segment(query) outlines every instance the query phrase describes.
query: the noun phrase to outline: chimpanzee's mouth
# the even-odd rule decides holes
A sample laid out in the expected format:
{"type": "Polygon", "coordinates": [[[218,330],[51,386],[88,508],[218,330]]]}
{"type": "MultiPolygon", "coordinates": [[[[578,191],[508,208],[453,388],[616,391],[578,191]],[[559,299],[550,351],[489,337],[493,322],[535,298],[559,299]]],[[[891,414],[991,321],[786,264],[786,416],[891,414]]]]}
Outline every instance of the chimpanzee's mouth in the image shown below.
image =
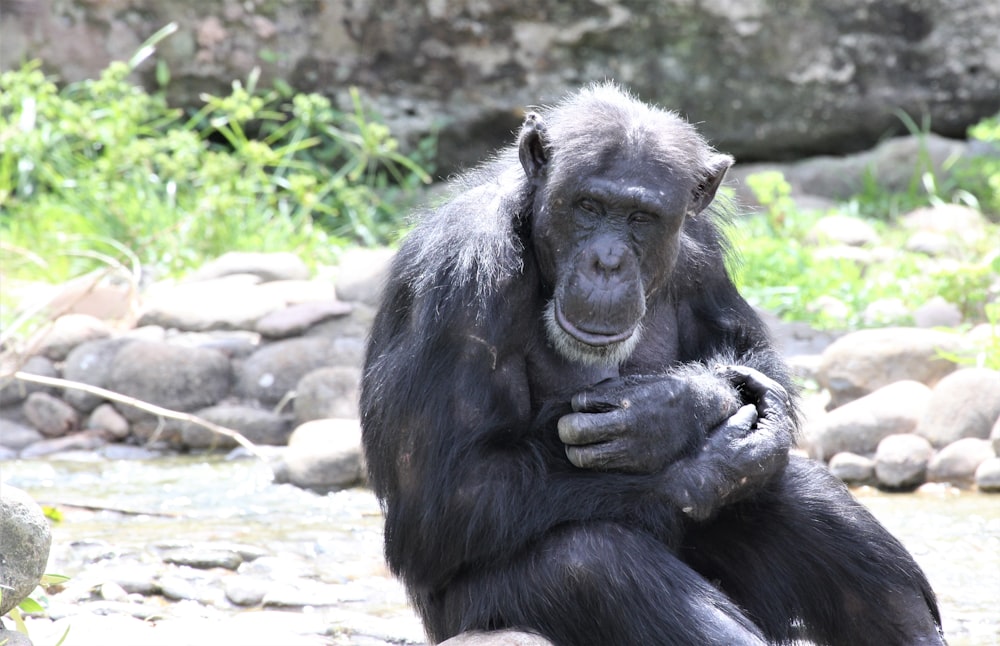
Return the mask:
{"type": "Polygon", "coordinates": [[[548,338],[558,352],[567,359],[583,363],[612,366],[618,366],[630,356],[641,338],[642,326],[637,324],[627,331],[608,333],[582,330],[567,320],[554,300],[548,303],[545,313],[545,325],[548,338]]]}

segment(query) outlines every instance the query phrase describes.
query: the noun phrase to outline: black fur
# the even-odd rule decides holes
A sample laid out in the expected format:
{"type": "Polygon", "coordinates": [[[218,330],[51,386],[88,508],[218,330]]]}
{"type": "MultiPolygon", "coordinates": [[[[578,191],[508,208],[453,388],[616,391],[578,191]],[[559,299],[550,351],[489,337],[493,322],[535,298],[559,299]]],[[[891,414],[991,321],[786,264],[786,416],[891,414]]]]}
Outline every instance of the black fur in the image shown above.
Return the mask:
{"type": "Polygon", "coordinates": [[[395,258],[368,348],[361,398],[363,435],[371,482],[385,510],[385,550],[390,569],[403,580],[432,640],[439,641],[464,631],[513,627],[540,633],[558,645],[729,644],[785,643],[803,635],[822,644],[940,644],[938,610],[925,578],[906,551],[820,467],[787,457],[797,423],[790,379],[759,318],[737,292],[726,272],[719,213],[708,206],[731,159],[712,150],[691,126],[673,114],[640,103],[610,84],[586,89],[559,106],[528,117],[519,144],[465,177],[445,204],[424,215],[395,258]],[[617,321],[624,292],[644,294],[639,320],[617,321]],[[578,198],[610,185],[622,189],[595,206],[578,198]],[[545,322],[562,294],[570,323],[545,322]],[[633,207],[634,188],[653,196],[651,208],[633,207]],[[587,253],[604,260],[569,268],[587,253]],[[635,332],[630,346],[605,340],[635,332]]]}

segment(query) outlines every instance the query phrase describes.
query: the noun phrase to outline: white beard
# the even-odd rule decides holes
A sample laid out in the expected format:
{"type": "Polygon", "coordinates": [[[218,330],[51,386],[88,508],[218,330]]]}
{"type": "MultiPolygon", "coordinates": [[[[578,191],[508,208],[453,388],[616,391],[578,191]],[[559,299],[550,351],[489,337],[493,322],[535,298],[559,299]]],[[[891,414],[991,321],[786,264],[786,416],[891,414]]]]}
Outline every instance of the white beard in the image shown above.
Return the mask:
{"type": "Polygon", "coordinates": [[[632,353],[640,340],[642,333],[642,324],[636,326],[631,335],[625,340],[604,346],[595,346],[587,344],[577,339],[564,330],[557,322],[555,312],[555,300],[549,300],[544,313],[546,333],[557,352],[568,360],[596,366],[616,367],[623,363],[632,353]]]}

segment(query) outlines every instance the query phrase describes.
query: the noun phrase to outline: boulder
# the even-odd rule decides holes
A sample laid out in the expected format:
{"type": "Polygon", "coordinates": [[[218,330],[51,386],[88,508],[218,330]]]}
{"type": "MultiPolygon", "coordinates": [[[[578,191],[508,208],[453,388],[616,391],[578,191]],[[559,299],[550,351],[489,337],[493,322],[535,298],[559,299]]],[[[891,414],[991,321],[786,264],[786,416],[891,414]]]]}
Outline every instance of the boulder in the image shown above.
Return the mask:
{"type": "Polygon", "coordinates": [[[294,430],[286,450],[272,466],[276,482],[293,484],[299,487],[322,493],[334,491],[361,484],[364,479],[364,470],[361,443],[361,433],[359,421],[349,419],[325,419],[311,421],[301,425],[294,430]]]}
{"type": "Polygon", "coordinates": [[[246,274],[224,276],[217,279],[183,283],[175,285],[159,284],[149,291],[139,321],[139,325],[154,325],[188,331],[227,330],[252,330],[259,319],[285,306],[285,300],[273,292],[258,292],[256,287],[261,278],[246,274]]]}
{"type": "Polygon", "coordinates": [[[875,244],[879,238],[874,228],[866,221],[857,217],[842,215],[830,215],[819,218],[806,235],[806,241],[812,244],[840,244],[854,247],[875,244]]]}
{"type": "Polygon", "coordinates": [[[333,317],[343,316],[349,313],[352,308],[349,304],[332,299],[325,301],[319,301],[302,303],[289,306],[266,315],[257,321],[256,329],[262,336],[272,338],[285,338],[301,334],[311,327],[320,322],[333,317]]]}
{"type": "Polygon", "coordinates": [[[874,480],[875,476],[875,461],[871,458],[846,451],[838,453],[831,458],[828,467],[831,473],[842,481],[848,484],[865,484],[874,480]]]}
{"type": "Polygon", "coordinates": [[[295,389],[294,413],[296,422],[300,424],[313,420],[327,418],[357,418],[359,414],[358,406],[361,372],[358,368],[340,366],[320,368],[309,373],[301,379],[295,389]]]}
{"type": "Polygon", "coordinates": [[[914,328],[882,328],[862,330],[845,335],[832,343],[823,353],[817,375],[820,385],[829,391],[831,398],[828,408],[835,408],[896,381],[913,380],[932,386],[943,377],[956,369],[955,362],[942,357],[941,352],[957,353],[961,346],[961,337],[947,332],[914,328]]]}
{"type": "Polygon", "coordinates": [[[989,438],[993,426],[1000,417],[1000,372],[984,368],[966,368],[954,372],[944,377],[933,389],[915,432],[926,438],[936,447],[943,447],[963,438],[989,438]]]}
{"type": "Polygon", "coordinates": [[[0,588],[3,592],[0,602],[0,616],[4,615],[32,593],[39,583],[47,565],[51,542],[51,532],[48,520],[36,502],[24,491],[3,482],[0,486],[0,564],[0,588]]]}
{"type": "MultiPolygon", "coordinates": [[[[81,344],[70,351],[63,366],[63,377],[68,380],[107,389],[109,377],[117,352],[135,340],[128,338],[115,338],[92,341],[81,344]]],[[[67,389],[63,394],[63,399],[80,411],[86,413],[92,411],[105,400],[100,396],[74,389],[67,389]]]]}
{"type": "Polygon", "coordinates": [[[845,404],[816,419],[807,426],[806,435],[812,439],[812,455],[822,461],[842,452],[865,454],[874,453],[881,440],[890,435],[910,433],[916,428],[930,395],[930,389],[922,383],[909,380],[902,380],[883,387],[865,396],[845,404]]]}
{"type": "Polygon", "coordinates": [[[995,457],[986,460],[981,463],[977,469],[975,475],[975,482],[978,489],[984,492],[1000,492],[1000,457],[995,457]]]}
{"type": "Polygon", "coordinates": [[[12,449],[19,450],[45,438],[38,430],[9,419],[5,419],[0,415],[0,446],[6,447],[12,449]]]}
{"type": "Polygon", "coordinates": [[[347,301],[360,302],[377,308],[382,292],[395,251],[387,248],[377,249],[356,248],[345,252],[339,260],[336,275],[336,290],[339,298],[347,301]]]}
{"type": "Polygon", "coordinates": [[[95,408],[90,415],[86,424],[86,428],[101,431],[107,434],[108,436],[117,440],[124,440],[129,434],[129,424],[127,419],[123,416],[110,404],[103,404],[95,408]]]}
{"type": "MultiPolygon", "coordinates": [[[[208,421],[238,432],[255,445],[285,445],[288,441],[291,431],[289,420],[269,410],[264,410],[243,405],[223,404],[197,411],[196,415],[208,421]]],[[[217,449],[231,448],[237,445],[235,440],[227,436],[218,434],[202,426],[191,423],[182,423],[180,427],[180,441],[183,446],[192,449],[217,449]]]]}
{"type": "Polygon", "coordinates": [[[997,456],[989,440],[973,438],[964,438],[951,443],[936,453],[928,462],[926,479],[930,482],[945,482],[953,484],[968,484],[973,482],[977,469],[983,462],[997,456]]]}
{"type": "Polygon", "coordinates": [[[65,359],[70,350],[84,342],[107,338],[111,333],[109,326],[101,319],[85,314],[68,314],[59,317],[41,328],[29,343],[34,352],[54,361],[61,361],[65,359]]]}
{"type": "MultiPolygon", "coordinates": [[[[233,376],[230,363],[223,354],[214,350],[178,346],[165,343],[135,341],[120,349],[114,358],[108,378],[108,388],[123,395],[176,411],[189,412],[217,403],[229,393],[233,376]]],[[[129,405],[115,403],[116,407],[131,423],[148,418],[149,414],[129,405]]]]}
{"type": "Polygon", "coordinates": [[[263,282],[285,280],[306,280],[310,275],[310,270],[303,260],[296,254],[288,252],[229,252],[207,262],[191,274],[190,280],[201,281],[246,274],[256,276],[263,282]]]}
{"type": "MultiPolygon", "coordinates": [[[[32,392],[53,392],[52,388],[39,384],[22,380],[4,375],[0,380],[0,408],[17,404],[25,400],[32,392]]],[[[38,354],[27,359],[19,369],[20,372],[46,377],[59,377],[58,371],[52,361],[38,354]]]]}
{"type": "Polygon", "coordinates": [[[49,438],[60,437],[79,428],[80,421],[77,411],[64,401],[44,392],[34,392],[25,401],[23,409],[26,417],[39,432],[49,438]]]}
{"type": "Polygon", "coordinates": [[[263,347],[247,358],[237,370],[235,391],[237,395],[246,399],[259,401],[266,405],[275,405],[294,389],[302,378],[313,370],[330,365],[333,341],[320,337],[303,337],[277,341],[263,347]]]}
{"type": "Polygon", "coordinates": [[[927,465],[934,451],[927,439],[914,434],[889,435],[879,443],[875,456],[875,474],[879,485],[888,489],[913,489],[925,481],[927,465]]]}

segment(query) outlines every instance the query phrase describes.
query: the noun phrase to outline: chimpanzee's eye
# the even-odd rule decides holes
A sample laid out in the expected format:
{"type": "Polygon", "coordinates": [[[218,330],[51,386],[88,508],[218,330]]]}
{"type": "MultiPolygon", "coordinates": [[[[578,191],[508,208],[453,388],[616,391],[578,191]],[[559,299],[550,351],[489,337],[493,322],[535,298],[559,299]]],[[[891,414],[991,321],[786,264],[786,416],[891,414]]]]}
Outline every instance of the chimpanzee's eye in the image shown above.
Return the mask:
{"type": "Polygon", "coordinates": [[[645,224],[651,224],[657,220],[657,216],[651,213],[644,211],[635,211],[629,215],[629,223],[638,225],[645,224]]]}
{"type": "Polygon", "coordinates": [[[588,213],[596,215],[601,215],[603,211],[600,203],[591,198],[582,198],[578,204],[579,208],[588,213]]]}

